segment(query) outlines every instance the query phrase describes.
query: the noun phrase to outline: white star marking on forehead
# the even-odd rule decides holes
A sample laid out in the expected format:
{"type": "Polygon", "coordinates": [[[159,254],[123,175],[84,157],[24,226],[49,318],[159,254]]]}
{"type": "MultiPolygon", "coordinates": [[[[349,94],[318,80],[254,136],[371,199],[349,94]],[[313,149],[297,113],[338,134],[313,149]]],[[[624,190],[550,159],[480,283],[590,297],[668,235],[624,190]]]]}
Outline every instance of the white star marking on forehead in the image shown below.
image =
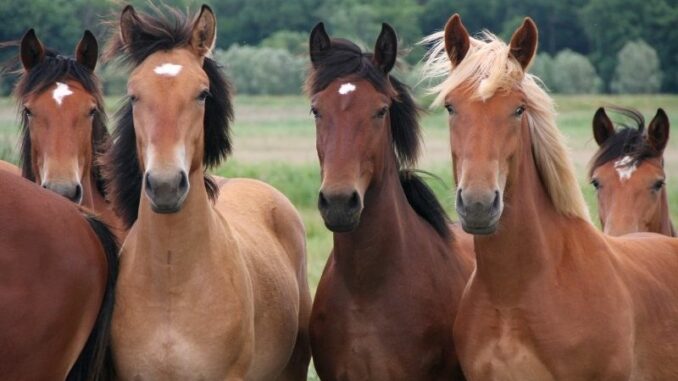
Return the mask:
{"type": "Polygon", "coordinates": [[[630,156],[626,156],[619,160],[614,163],[614,167],[618,173],[621,182],[628,181],[637,168],[637,161],[630,156]]]}
{"type": "Polygon", "coordinates": [[[338,91],[340,95],[345,95],[356,90],[356,86],[354,84],[350,83],[345,83],[343,84],[342,84],[338,91]]]}
{"type": "Polygon", "coordinates": [[[58,105],[61,106],[64,98],[68,96],[73,94],[68,85],[64,83],[58,82],[56,82],[56,88],[54,89],[52,94],[53,98],[58,105]]]}
{"type": "Polygon", "coordinates": [[[155,68],[154,71],[157,75],[171,76],[173,77],[178,75],[182,69],[182,65],[180,65],[169,63],[165,63],[155,68]]]}

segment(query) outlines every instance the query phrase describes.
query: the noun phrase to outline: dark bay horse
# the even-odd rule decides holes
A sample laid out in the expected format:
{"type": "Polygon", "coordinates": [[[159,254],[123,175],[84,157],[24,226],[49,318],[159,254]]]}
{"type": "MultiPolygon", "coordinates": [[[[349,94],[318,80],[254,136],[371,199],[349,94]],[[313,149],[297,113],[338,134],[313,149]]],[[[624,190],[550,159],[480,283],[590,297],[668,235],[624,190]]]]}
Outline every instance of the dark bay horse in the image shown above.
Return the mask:
{"type": "Polygon", "coordinates": [[[96,380],[103,376],[106,349],[108,345],[113,304],[113,291],[117,266],[117,243],[104,224],[61,197],[40,188],[19,176],[0,170],[0,328],[0,380],[96,380]]]}
{"type": "Polygon", "coordinates": [[[597,193],[600,221],[605,233],[616,236],[634,232],[652,232],[675,237],[675,231],[671,221],[665,179],[663,153],[669,139],[669,118],[660,108],[645,132],[644,118],[638,111],[626,108],[612,107],[611,110],[626,116],[636,125],[626,126],[617,130],[603,108],[599,108],[594,116],[593,123],[594,137],[600,148],[593,158],[589,173],[589,178],[597,193]]]}
{"type": "Polygon", "coordinates": [[[105,199],[104,183],[98,158],[107,149],[109,136],[106,126],[106,117],[100,85],[94,71],[98,57],[98,44],[93,34],[86,30],[75,50],[75,58],[66,57],[44,47],[32,28],[22,38],[20,44],[20,57],[24,70],[14,90],[21,112],[21,160],[22,176],[38,184],[94,211],[113,228],[117,236],[122,240],[124,236],[121,222],[105,199]]]}
{"type": "Polygon", "coordinates": [[[442,74],[444,79],[432,89],[437,96],[434,104],[444,104],[448,111],[454,176],[457,185],[456,207],[464,229],[473,234],[477,265],[463,295],[454,329],[455,341],[465,376],[472,381],[515,380],[527,381],[570,380],[644,380],[665,381],[678,380],[678,240],[653,233],[639,233],[618,237],[607,236],[592,225],[571,161],[556,122],[553,101],[539,85],[538,80],[526,71],[536,52],[538,33],[533,21],[527,18],[514,34],[509,45],[487,32],[476,39],[469,36],[458,14],[448,20],[445,30],[425,40],[434,44],[426,63],[426,78],[442,74]]]}
{"type": "Polygon", "coordinates": [[[119,112],[113,145],[105,158],[107,173],[112,177],[111,199],[130,230],[121,250],[121,261],[112,330],[112,348],[117,375],[123,380],[305,380],[310,359],[307,328],[311,299],[307,283],[304,227],[296,210],[282,194],[264,183],[247,179],[232,179],[216,182],[204,172],[221,162],[230,151],[229,123],[233,116],[229,85],[216,62],[209,57],[216,39],[216,16],[205,4],[197,17],[189,17],[169,9],[152,14],[137,13],[130,5],[123,9],[116,32],[108,47],[110,56],[119,56],[134,67],[128,82],[128,99],[119,112]]]}
{"type": "Polygon", "coordinates": [[[334,232],[334,246],[317,289],[310,325],[312,351],[318,375],[325,380],[463,380],[452,337],[452,329],[460,297],[473,265],[470,236],[463,249],[463,234],[453,234],[444,211],[429,188],[410,168],[416,163],[420,145],[419,111],[408,88],[389,74],[396,60],[397,40],[394,30],[384,23],[373,53],[364,53],[354,44],[344,39],[330,39],[321,22],[310,34],[310,56],[313,67],[307,82],[317,133],[317,151],[321,167],[322,181],[318,205],[326,226],[334,232]]]}

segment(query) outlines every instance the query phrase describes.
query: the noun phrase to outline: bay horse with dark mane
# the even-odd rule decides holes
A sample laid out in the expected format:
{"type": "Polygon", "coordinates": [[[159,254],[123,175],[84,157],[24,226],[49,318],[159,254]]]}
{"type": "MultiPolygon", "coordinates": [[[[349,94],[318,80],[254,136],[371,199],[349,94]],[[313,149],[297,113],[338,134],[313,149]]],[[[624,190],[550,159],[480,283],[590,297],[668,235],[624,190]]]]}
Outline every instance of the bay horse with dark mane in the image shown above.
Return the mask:
{"type": "Polygon", "coordinates": [[[606,236],[592,224],[567,150],[556,124],[553,102],[534,76],[526,72],[536,52],[538,37],[537,26],[527,17],[507,44],[487,32],[476,38],[470,37],[457,14],[448,20],[444,31],[426,39],[433,47],[426,61],[425,76],[431,78],[440,75],[445,79],[431,90],[437,95],[434,104],[444,104],[448,111],[454,177],[457,185],[456,208],[464,229],[473,235],[477,266],[463,294],[454,330],[455,341],[464,373],[471,381],[514,380],[531,381],[598,380],[663,381],[678,380],[678,240],[657,234],[637,233],[619,237],[606,236]]]}
{"type": "Polygon", "coordinates": [[[327,227],[334,232],[334,246],[319,283],[313,307],[310,326],[312,352],[316,369],[322,380],[463,380],[452,336],[452,329],[460,297],[473,266],[470,238],[464,249],[459,235],[453,233],[444,210],[426,184],[410,169],[417,161],[420,145],[419,111],[408,88],[389,73],[395,64],[397,53],[396,31],[384,23],[373,53],[364,53],[354,44],[344,39],[330,39],[321,22],[310,34],[310,57],[313,66],[307,81],[317,133],[317,148],[322,177],[318,206],[327,227]]]}
{"type": "Polygon", "coordinates": [[[593,121],[594,137],[600,148],[593,158],[589,173],[591,184],[596,188],[601,225],[606,234],[618,236],[634,232],[652,232],[675,237],[675,231],[671,221],[666,187],[663,154],[669,138],[669,118],[660,108],[645,132],[644,119],[641,113],[633,109],[616,107],[609,108],[631,119],[636,126],[625,126],[617,131],[614,124],[601,106],[596,112],[593,121]]]}
{"type": "Polygon", "coordinates": [[[32,181],[96,212],[111,226],[120,238],[124,237],[120,221],[105,198],[104,182],[98,158],[107,148],[109,135],[106,126],[106,116],[99,82],[94,72],[98,57],[98,44],[93,34],[86,30],[75,50],[75,58],[66,57],[44,47],[31,28],[22,38],[20,44],[20,57],[24,70],[14,90],[21,110],[21,142],[20,163],[23,176],[32,181]]]}
{"type": "Polygon", "coordinates": [[[305,380],[310,359],[307,328],[311,302],[306,276],[305,232],[300,217],[290,202],[279,192],[263,182],[246,179],[215,180],[204,172],[209,168],[218,165],[230,151],[229,123],[233,116],[229,85],[216,62],[209,57],[216,39],[216,18],[208,6],[204,5],[196,18],[188,17],[170,9],[157,9],[154,15],[138,13],[129,5],[122,12],[117,31],[109,45],[109,56],[119,56],[134,67],[128,82],[128,97],[118,115],[112,148],[105,156],[107,172],[111,177],[111,199],[130,230],[121,250],[121,263],[112,328],[112,349],[117,375],[124,380],[305,380]]]}
{"type": "Polygon", "coordinates": [[[38,187],[17,175],[0,170],[0,328],[0,380],[102,380],[106,375],[106,359],[114,297],[113,293],[117,269],[117,245],[114,237],[103,223],[61,197],[38,187]]]}

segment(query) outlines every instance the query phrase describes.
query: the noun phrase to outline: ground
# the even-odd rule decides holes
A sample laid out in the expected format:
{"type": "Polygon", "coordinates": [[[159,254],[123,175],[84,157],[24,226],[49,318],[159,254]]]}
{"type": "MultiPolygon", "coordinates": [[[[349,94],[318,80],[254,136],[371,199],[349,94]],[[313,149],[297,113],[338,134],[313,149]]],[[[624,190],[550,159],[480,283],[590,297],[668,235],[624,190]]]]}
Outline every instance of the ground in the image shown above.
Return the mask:
{"type": "MultiPolygon", "coordinates": [[[[314,292],[332,244],[331,235],[324,226],[315,206],[317,193],[320,184],[319,172],[315,150],[315,131],[308,100],[301,96],[267,97],[235,96],[236,119],[233,127],[234,155],[214,172],[226,176],[237,176],[258,178],[271,184],[287,195],[299,210],[306,225],[308,244],[309,282],[314,292]]],[[[558,125],[567,137],[577,170],[580,183],[588,201],[593,218],[597,221],[593,189],[586,177],[586,166],[597,146],[592,136],[591,121],[595,110],[602,105],[610,104],[635,107],[644,113],[648,124],[659,106],[665,109],[670,118],[678,118],[678,96],[658,95],[628,96],[555,96],[558,112],[558,125]]],[[[439,179],[429,178],[429,182],[454,218],[452,202],[452,187],[447,125],[445,113],[440,110],[432,110],[427,113],[423,120],[424,139],[425,143],[419,167],[436,175],[439,179]]],[[[18,130],[16,118],[16,107],[11,99],[1,98],[0,103],[0,159],[16,161],[16,138],[18,130]]],[[[675,221],[678,215],[678,139],[673,139],[666,150],[665,161],[669,199],[675,221]]],[[[117,99],[109,98],[107,103],[110,116],[118,104],[117,99]]],[[[317,379],[312,371],[309,379],[317,379]]]]}

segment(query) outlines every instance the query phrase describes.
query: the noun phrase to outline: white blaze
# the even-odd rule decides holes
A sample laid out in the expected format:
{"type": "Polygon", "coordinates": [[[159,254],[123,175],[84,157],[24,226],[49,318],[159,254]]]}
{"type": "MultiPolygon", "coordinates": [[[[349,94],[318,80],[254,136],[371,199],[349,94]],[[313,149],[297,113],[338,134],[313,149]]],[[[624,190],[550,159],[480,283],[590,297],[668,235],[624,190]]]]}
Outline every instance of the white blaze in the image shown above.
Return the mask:
{"type": "Polygon", "coordinates": [[[155,68],[154,71],[157,75],[171,76],[173,77],[178,75],[182,69],[182,66],[177,64],[165,63],[155,68]]]}
{"type": "Polygon", "coordinates": [[[621,159],[615,162],[614,165],[615,168],[618,173],[621,182],[627,181],[632,175],[637,168],[637,162],[630,156],[626,156],[621,159]]]}
{"type": "Polygon", "coordinates": [[[61,106],[64,98],[68,96],[73,94],[68,85],[64,83],[59,82],[55,82],[57,87],[53,90],[53,98],[58,105],[61,106]]]}
{"type": "Polygon", "coordinates": [[[345,95],[356,90],[356,86],[354,84],[350,83],[345,83],[343,84],[342,84],[338,91],[340,95],[345,95]]]}

